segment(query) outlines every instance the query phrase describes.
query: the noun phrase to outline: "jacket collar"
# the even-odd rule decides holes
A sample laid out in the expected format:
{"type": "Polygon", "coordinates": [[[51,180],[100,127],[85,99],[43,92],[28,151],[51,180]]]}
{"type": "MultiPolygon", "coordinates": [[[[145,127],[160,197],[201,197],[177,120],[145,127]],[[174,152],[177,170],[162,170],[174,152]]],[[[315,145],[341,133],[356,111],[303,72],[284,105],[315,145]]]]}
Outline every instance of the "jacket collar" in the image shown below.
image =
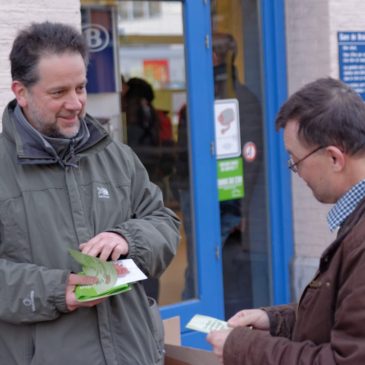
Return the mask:
{"type": "Polygon", "coordinates": [[[353,230],[356,225],[365,223],[363,222],[365,215],[365,198],[363,198],[358,204],[351,214],[347,217],[341,226],[338,232],[335,240],[323,253],[320,260],[319,271],[322,272],[326,271],[331,260],[334,255],[339,247],[343,242],[351,231],[353,230]]]}
{"type": "Polygon", "coordinates": [[[27,122],[16,101],[14,100],[9,103],[4,112],[3,121],[4,134],[16,144],[17,159],[20,164],[52,164],[59,163],[62,167],[71,166],[78,167],[78,162],[83,152],[89,151],[92,147],[101,146],[103,147],[111,141],[110,137],[103,127],[94,119],[87,114],[81,121],[80,131],[74,139],[51,138],[44,136],[35,129],[27,122]]]}

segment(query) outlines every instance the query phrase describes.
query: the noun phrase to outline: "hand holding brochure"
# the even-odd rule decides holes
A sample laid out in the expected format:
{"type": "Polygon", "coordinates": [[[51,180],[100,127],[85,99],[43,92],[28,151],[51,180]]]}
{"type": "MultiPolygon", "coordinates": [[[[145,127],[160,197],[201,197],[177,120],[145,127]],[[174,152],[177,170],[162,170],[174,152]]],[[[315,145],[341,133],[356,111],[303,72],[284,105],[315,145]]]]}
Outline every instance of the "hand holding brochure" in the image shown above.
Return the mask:
{"type": "Polygon", "coordinates": [[[203,315],[197,314],[192,317],[192,318],[188,323],[186,326],[187,328],[208,334],[210,332],[216,330],[227,329],[229,328],[227,322],[211,317],[203,315]]]}
{"type": "Polygon", "coordinates": [[[131,284],[141,280],[147,279],[146,275],[139,269],[132,259],[127,259],[110,262],[101,261],[99,258],[87,255],[75,250],[69,250],[72,257],[82,265],[82,275],[95,276],[99,279],[98,284],[88,285],[80,285],[76,287],[75,294],[78,301],[88,301],[122,293],[131,289],[130,283],[131,284]]]}

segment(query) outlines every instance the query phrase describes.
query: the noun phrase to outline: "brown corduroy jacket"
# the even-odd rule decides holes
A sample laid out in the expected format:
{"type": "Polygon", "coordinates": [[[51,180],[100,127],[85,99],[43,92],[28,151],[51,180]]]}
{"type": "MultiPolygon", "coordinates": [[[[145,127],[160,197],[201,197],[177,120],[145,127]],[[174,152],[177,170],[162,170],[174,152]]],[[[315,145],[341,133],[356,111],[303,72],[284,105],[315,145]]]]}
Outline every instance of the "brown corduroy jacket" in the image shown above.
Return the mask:
{"type": "Polygon", "coordinates": [[[234,329],[228,337],[224,347],[224,365],[231,365],[314,365],[365,365],[365,198],[342,225],[334,242],[326,249],[321,258],[318,270],[314,278],[305,288],[298,305],[294,304],[265,308],[270,317],[270,332],[240,328],[234,329]]]}

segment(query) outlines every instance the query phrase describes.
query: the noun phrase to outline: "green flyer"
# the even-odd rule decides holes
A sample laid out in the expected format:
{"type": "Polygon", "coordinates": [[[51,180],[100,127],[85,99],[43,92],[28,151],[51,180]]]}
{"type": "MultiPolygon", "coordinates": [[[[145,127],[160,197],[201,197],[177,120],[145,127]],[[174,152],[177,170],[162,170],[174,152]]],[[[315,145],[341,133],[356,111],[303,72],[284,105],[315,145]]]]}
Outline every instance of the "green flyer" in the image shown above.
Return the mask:
{"type": "Polygon", "coordinates": [[[76,298],[80,301],[85,301],[92,300],[122,293],[131,289],[131,284],[147,278],[145,274],[139,269],[132,259],[127,259],[115,261],[101,261],[99,258],[87,255],[75,250],[70,249],[69,252],[72,257],[82,266],[82,275],[95,276],[98,278],[98,283],[91,285],[77,285],[75,292],[76,298]]]}
{"type": "Polygon", "coordinates": [[[218,187],[219,201],[223,201],[237,199],[242,198],[244,195],[243,165],[242,157],[237,157],[239,158],[235,158],[220,160],[217,161],[218,181],[218,187]]]}

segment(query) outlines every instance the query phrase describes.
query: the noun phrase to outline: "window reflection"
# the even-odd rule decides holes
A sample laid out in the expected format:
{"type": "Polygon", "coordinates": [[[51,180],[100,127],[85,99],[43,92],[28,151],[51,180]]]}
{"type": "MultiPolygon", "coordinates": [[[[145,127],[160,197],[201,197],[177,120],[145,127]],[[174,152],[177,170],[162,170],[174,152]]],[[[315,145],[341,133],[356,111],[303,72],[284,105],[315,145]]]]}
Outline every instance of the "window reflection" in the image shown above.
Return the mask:
{"type": "Polygon", "coordinates": [[[258,6],[257,1],[249,0],[233,0],[229,2],[214,0],[212,4],[213,54],[215,94],[215,99],[228,99],[233,98],[238,100],[239,106],[243,167],[244,197],[240,199],[231,199],[220,202],[221,236],[223,255],[223,269],[225,304],[225,315],[227,319],[241,309],[262,306],[270,304],[270,271],[269,250],[267,226],[267,203],[264,146],[264,131],[261,90],[260,57],[260,44],[258,28],[258,6]],[[255,153],[254,157],[245,155],[243,151],[248,144],[254,147],[255,153]]]}
{"type": "Polygon", "coordinates": [[[127,20],[131,20],[141,18],[149,18],[159,16],[161,13],[161,2],[155,1],[119,1],[118,4],[118,13],[120,21],[127,20]]]}
{"type": "Polygon", "coordinates": [[[149,280],[144,283],[148,295],[155,297],[161,305],[170,304],[196,296],[195,281],[196,283],[195,254],[191,208],[188,127],[188,108],[186,100],[186,86],[182,16],[182,4],[178,2],[146,2],[124,1],[119,4],[119,21],[120,65],[122,89],[121,100],[125,136],[124,140],[137,154],[148,171],[152,181],[160,187],[163,193],[165,204],[176,212],[182,220],[180,248],[177,255],[168,269],[159,280],[149,280]],[[159,14],[159,18],[155,25],[150,22],[146,23],[141,17],[147,18],[159,14]],[[122,21],[127,17],[128,21],[122,21]]]}

